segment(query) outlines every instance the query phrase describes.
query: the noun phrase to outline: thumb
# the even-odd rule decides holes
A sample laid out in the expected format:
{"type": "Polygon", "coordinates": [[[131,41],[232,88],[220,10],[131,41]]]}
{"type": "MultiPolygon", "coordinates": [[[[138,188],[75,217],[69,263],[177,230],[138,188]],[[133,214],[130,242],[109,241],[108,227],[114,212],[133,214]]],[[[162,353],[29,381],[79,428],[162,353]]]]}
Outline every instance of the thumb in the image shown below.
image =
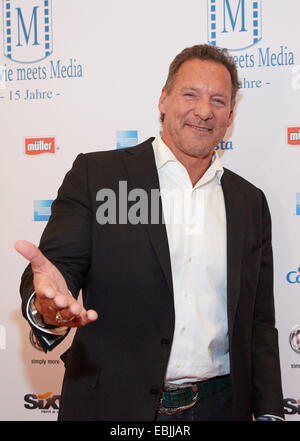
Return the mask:
{"type": "Polygon", "coordinates": [[[36,245],[30,242],[22,240],[18,240],[15,244],[15,248],[17,252],[18,252],[29,261],[30,261],[32,268],[32,270],[37,272],[39,271],[43,271],[47,270],[47,266],[49,268],[50,261],[45,257],[36,245]]]}

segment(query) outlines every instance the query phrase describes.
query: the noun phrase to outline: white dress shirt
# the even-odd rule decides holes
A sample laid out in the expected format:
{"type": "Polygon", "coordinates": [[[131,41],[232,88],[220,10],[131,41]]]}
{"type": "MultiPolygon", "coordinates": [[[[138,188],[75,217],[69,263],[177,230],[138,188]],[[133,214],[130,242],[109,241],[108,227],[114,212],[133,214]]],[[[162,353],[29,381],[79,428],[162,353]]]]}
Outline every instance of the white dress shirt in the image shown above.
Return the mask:
{"type": "Polygon", "coordinates": [[[175,317],[175,331],[165,381],[175,383],[181,383],[189,381],[197,381],[229,373],[229,355],[227,313],[227,288],[226,223],[225,206],[222,187],[220,182],[223,170],[220,160],[216,153],[209,168],[194,187],[184,166],[179,161],[158,135],[153,142],[153,149],[159,177],[163,210],[169,244],[174,293],[175,317]]]}

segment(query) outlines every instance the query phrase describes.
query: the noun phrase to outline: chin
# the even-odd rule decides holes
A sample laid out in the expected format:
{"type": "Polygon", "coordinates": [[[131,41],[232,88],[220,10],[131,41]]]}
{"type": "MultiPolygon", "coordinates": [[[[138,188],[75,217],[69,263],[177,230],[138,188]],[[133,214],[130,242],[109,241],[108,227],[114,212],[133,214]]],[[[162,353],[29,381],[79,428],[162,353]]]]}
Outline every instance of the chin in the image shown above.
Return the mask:
{"type": "Polygon", "coordinates": [[[185,148],[185,153],[190,154],[188,155],[197,157],[201,158],[204,158],[208,156],[213,154],[215,150],[215,147],[201,146],[202,147],[196,146],[194,147],[190,147],[186,149],[185,148]]]}

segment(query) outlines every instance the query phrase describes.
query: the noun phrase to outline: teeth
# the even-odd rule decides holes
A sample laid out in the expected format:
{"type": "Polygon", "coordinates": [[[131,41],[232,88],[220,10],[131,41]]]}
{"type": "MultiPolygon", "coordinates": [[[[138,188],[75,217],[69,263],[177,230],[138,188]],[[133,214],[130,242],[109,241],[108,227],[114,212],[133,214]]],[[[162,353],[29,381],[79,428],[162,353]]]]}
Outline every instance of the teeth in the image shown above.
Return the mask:
{"type": "Polygon", "coordinates": [[[205,128],[201,128],[196,126],[190,126],[200,131],[209,131],[209,129],[205,128]]]}

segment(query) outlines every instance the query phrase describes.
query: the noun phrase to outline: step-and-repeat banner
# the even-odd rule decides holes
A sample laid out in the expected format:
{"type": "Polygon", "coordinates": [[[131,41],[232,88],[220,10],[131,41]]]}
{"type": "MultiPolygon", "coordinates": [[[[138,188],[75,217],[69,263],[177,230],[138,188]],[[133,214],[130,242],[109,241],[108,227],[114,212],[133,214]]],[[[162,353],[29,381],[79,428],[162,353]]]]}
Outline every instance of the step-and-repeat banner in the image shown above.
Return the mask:
{"type": "Polygon", "coordinates": [[[300,420],[300,254],[299,250],[300,202],[299,166],[300,162],[300,3],[296,0],[174,0],[121,0],[107,1],[84,0],[1,0],[0,17],[0,41],[1,171],[0,176],[1,198],[1,248],[0,369],[0,420],[56,420],[58,412],[61,386],[64,369],[59,355],[70,345],[73,333],[57,348],[45,355],[20,313],[19,280],[27,262],[13,250],[16,239],[24,239],[37,243],[49,217],[52,202],[65,174],[78,153],[128,147],[158,133],[160,129],[157,103],[171,60],[185,47],[207,42],[230,49],[239,69],[241,85],[234,123],[218,147],[224,165],[261,187],[267,196],[272,216],[275,269],[275,298],[279,333],[286,420],[300,420]]]}

